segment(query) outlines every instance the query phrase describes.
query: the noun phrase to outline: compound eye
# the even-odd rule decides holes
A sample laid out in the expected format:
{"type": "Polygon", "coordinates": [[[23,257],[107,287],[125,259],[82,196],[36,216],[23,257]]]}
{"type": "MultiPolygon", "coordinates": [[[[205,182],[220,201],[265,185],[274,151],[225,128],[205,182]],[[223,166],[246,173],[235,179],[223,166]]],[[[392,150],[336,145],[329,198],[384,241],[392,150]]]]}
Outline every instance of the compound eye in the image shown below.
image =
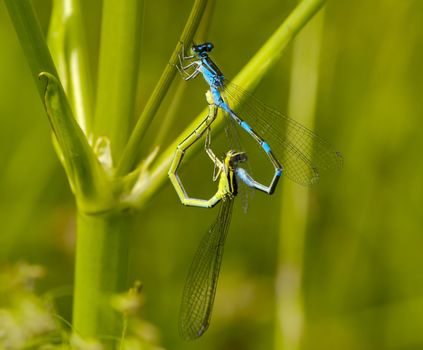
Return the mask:
{"type": "Polygon", "coordinates": [[[214,48],[214,45],[212,43],[208,42],[206,46],[207,47],[207,51],[209,52],[213,50],[212,49],[214,48]]]}
{"type": "Polygon", "coordinates": [[[237,158],[237,162],[242,163],[242,162],[246,162],[247,161],[247,157],[246,153],[242,153],[238,154],[237,158]]]}

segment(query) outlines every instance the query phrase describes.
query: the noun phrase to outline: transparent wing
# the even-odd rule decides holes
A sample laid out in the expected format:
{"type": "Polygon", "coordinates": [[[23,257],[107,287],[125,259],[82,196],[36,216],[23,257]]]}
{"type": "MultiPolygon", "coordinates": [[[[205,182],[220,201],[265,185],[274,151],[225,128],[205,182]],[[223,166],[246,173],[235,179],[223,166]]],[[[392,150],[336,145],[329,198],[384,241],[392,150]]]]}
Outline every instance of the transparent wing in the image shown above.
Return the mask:
{"type": "Polygon", "coordinates": [[[318,181],[320,172],[343,167],[343,156],[338,152],[333,151],[331,146],[323,139],[296,121],[285,116],[279,112],[267,106],[253,95],[231,82],[225,81],[224,93],[229,102],[229,106],[233,106],[236,101],[240,106],[233,111],[238,114],[240,118],[245,120],[270,146],[274,154],[283,166],[283,173],[292,180],[302,185],[309,185],[318,181]]]}
{"type": "Polygon", "coordinates": [[[233,199],[229,198],[222,201],[217,219],[203,238],[197,250],[193,260],[188,274],[183,293],[181,307],[179,325],[180,336],[187,340],[191,340],[200,337],[208,328],[210,321],[220,268],[223,254],[224,246],[231,218],[233,203],[233,199]]]}

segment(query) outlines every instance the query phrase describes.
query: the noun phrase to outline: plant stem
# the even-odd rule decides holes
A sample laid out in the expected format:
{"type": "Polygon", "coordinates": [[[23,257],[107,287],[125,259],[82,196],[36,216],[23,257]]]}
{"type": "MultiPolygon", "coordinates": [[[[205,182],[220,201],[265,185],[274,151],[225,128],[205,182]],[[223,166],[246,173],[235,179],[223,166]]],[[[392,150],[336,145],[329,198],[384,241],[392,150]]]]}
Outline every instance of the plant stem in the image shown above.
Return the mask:
{"type": "Polygon", "coordinates": [[[139,68],[141,40],[139,38],[142,30],[143,14],[143,0],[104,0],[103,5],[103,12],[97,93],[97,98],[95,116],[95,136],[105,136],[109,139],[112,150],[113,159],[117,161],[120,157],[128,138],[134,115],[134,103],[137,85],[139,68]]]}
{"type": "MultiPolygon", "coordinates": [[[[314,15],[318,12],[325,2],[325,0],[304,0],[296,7],[288,17],[262,47],[239,73],[234,80],[238,85],[251,90],[255,88],[264,75],[275,65],[286,48],[295,36],[314,15]]],[[[150,182],[141,196],[138,201],[138,206],[143,206],[157,191],[165,182],[167,178],[167,170],[171,163],[175,151],[178,144],[182,140],[197,127],[206,116],[209,108],[205,108],[168,148],[162,153],[153,166],[150,172],[150,182]]],[[[191,157],[203,147],[203,143],[197,142],[191,147],[189,152],[185,155],[185,161],[191,157]]],[[[221,130],[223,123],[223,118],[217,118],[213,125],[213,130],[217,131],[221,130]]]]}
{"type": "Polygon", "coordinates": [[[42,100],[44,100],[44,84],[38,77],[40,72],[48,72],[58,78],[57,72],[52,59],[39,23],[30,0],[4,0],[11,18],[28,63],[30,67],[31,73],[36,84],[39,93],[42,100]]]}
{"type": "MultiPolygon", "coordinates": [[[[276,318],[275,349],[298,350],[301,346],[305,321],[302,283],[303,277],[303,267],[304,243],[307,226],[308,206],[308,188],[301,187],[288,181],[283,183],[281,215],[279,241],[279,259],[277,271],[276,292],[276,301],[277,307],[276,318]]],[[[288,109],[290,115],[295,116],[298,121],[312,129],[314,123],[320,51],[323,23],[323,13],[314,18],[299,36],[294,46],[293,55],[293,64],[291,72],[291,85],[288,109]]]]}
{"type": "Polygon", "coordinates": [[[53,57],[66,93],[72,107],[73,113],[81,128],[86,135],[91,129],[91,124],[93,117],[93,87],[91,73],[89,67],[88,50],[84,33],[85,29],[83,23],[81,11],[80,0],[54,0],[52,13],[50,22],[48,40],[50,50],[53,57]]]}
{"type": "Polygon", "coordinates": [[[207,39],[207,38],[212,21],[214,13],[216,2],[216,0],[208,0],[207,4],[202,17],[196,35],[195,33],[195,38],[196,42],[200,43],[208,40],[207,39]]]}
{"type": "Polygon", "coordinates": [[[191,43],[199,24],[207,4],[207,0],[195,0],[195,2],[186,25],[180,38],[180,42],[176,46],[169,61],[161,76],[161,77],[147,103],[134,129],[126,146],[119,164],[116,171],[116,176],[121,176],[131,171],[139,160],[141,149],[140,144],[146,132],[169,88],[175,76],[176,72],[175,66],[178,62],[178,56],[182,48],[182,43],[191,43]]]}
{"type": "MultiPolygon", "coordinates": [[[[122,292],[130,288],[127,284],[129,240],[130,234],[133,230],[133,217],[122,212],[112,212],[101,215],[87,215],[79,212],[77,224],[77,247],[73,315],[73,324],[76,333],[84,337],[95,338],[103,340],[105,336],[118,339],[122,331],[122,316],[111,307],[110,298],[112,294],[122,292]]],[[[113,344],[109,341],[108,348],[114,348],[113,344]]]]}

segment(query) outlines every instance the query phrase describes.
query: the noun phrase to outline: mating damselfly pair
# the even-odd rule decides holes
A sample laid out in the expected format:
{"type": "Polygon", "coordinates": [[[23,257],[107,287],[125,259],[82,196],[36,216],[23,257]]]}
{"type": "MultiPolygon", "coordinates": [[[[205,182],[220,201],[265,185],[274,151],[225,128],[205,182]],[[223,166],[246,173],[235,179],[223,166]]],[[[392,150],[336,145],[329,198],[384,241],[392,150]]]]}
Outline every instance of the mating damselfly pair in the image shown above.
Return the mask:
{"type": "Polygon", "coordinates": [[[189,271],[182,298],[179,327],[181,336],[186,339],[194,339],[202,335],[207,329],[210,322],[213,305],[222,258],[224,245],[229,226],[234,198],[237,194],[238,183],[242,182],[249,187],[269,194],[273,193],[282,174],[301,185],[308,185],[316,183],[322,171],[341,168],[343,160],[341,154],[332,150],[327,142],[308,129],[297,122],[268,107],[251,94],[227,80],[209,55],[213,48],[213,43],[207,42],[199,45],[193,45],[191,55],[186,56],[183,48],[179,58],[178,69],[184,80],[191,80],[201,74],[209,87],[206,97],[209,107],[209,114],[192,133],[178,145],[169,173],[170,178],[183,204],[193,206],[209,208],[215,206],[218,202],[222,202],[217,219],[207,232],[197,250],[189,271]],[[220,110],[242,128],[262,149],[274,168],[274,173],[269,185],[264,185],[257,181],[240,165],[247,160],[246,152],[230,149],[221,160],[211,151],[210,128],[220,110]],[[178,175],[178,171],[184,155],[188,148],[200,139],[207,130],[205,150],[217,169],[214,180],[219,180],[217,192],[208,200],[189,197],[178,175]]]}

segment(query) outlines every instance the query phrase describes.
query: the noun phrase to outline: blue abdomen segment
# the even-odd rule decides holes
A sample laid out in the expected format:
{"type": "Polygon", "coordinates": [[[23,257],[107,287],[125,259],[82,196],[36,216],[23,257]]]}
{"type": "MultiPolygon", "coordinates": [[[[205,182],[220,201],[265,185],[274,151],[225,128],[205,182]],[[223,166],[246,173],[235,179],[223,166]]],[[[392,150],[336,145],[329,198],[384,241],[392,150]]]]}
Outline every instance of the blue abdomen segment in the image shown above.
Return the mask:
{"type": "Polygon", "coordinates": [[[269,144],[263,141],[261,144],[262,147],[266,153],[270,153],[271,151],[271,149],[269,145],[267,145],[269,144]]]}
{"type": "Polygon", "coordinates": [[[239,123],[241,127],[245,130],[257,140],[265,152],[268,154],[271,152],[271,149],[268,143],[261,139],[253,130],[248,123],[239,119],[240,121],[239,123]]]}
{"type": "Polygon", "coordinates": [[[214,102],[219,108],[223,108],[222,109],[233,117],[234,117],[233,113],[229,106],[225,103],[218,88],[214,87],[215,86],[210,86],[210,91],[211,91],[214,102]]]}
{"type": "Polygon", "coordinates": [[[240,126],[244,129],[249,133],[251,133],[252,130],[248,123],[247,123],[244,121],[243,120],[240,124],[240,126]]]}

